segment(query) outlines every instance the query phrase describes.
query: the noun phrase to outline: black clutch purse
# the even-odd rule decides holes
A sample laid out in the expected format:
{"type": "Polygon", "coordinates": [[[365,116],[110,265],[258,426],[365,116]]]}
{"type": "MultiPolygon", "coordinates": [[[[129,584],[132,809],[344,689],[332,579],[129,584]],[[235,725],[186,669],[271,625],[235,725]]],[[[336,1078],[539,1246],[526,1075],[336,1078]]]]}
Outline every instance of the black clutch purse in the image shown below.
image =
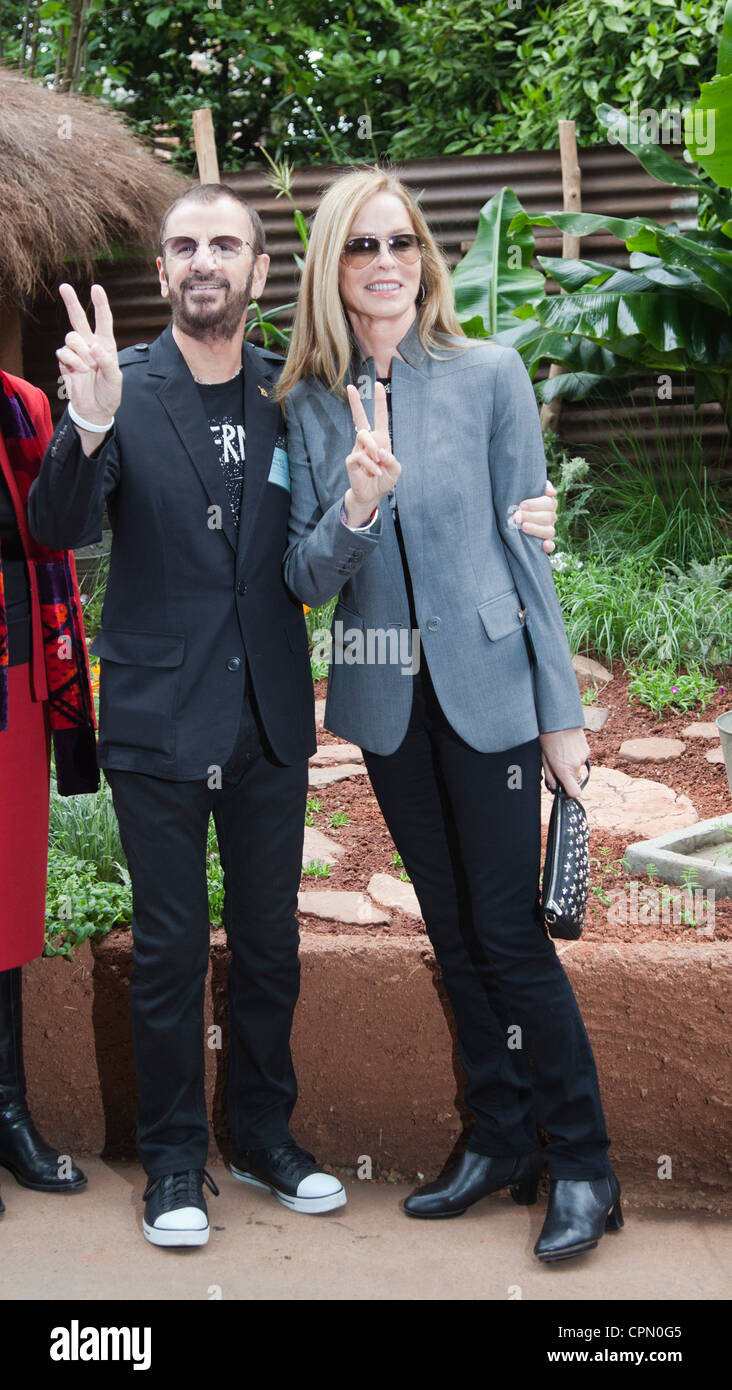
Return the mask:
{"type": "MultiPolygon", "coordinates": [[[[542,911],[547,930],[552,937],[571,940],[579,939],[583,928],[589,889],[589,830],[585,810],[579,800],[567,794],[557,780],[547,837],[546,854],[542,882],[542,911]]],[[[587,777],[579,786],[584,787],[589,779],[591,765],[587,759],[587,777]]]]}

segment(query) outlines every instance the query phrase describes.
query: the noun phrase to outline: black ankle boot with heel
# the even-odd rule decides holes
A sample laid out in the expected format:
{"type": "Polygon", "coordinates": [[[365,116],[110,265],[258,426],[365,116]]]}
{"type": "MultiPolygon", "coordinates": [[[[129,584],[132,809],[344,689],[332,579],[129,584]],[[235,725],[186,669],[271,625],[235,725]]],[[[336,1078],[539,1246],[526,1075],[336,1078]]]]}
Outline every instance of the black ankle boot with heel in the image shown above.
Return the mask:
{"type": "Polygon", "coordinates": [[[602,1234],[619,1231],[624,1225],[620,1200],[620,1184],[612,1172],[605,1177],[588,1180],[551,1179],[546,1219],[533,1251],[541,1261],[548,1262],[569,1258],[595,1248],[602,1234]]]}
{"type": "Polygon", "coordinates": [[[493,1193],[508,1188],[515,1202],[521,1205],[532,1205],[536,1202],[538,1183],[543,1167],[543,1154],[539,1151],[526,1155],[488,1156],[474,1152],[467,1148],[452,1172],[421,1188],[405,1199],[404,1210],[408,1215],[423,1218],[440,1218],[460,1215],[476,1202],[493,1193]]]}
{"type": "Polygon", "coordinates": [[[42,1192],[69,1192],[85,1187],[87,1180],[83,1173],[73,1162],[46,1143],[35,1128],[26,1103],[26,1083],[23,1061],[22,1036],[22,969],[17,967],[0,972],[0,1165],[8,1170],[22,1186],[42,1192]]]}

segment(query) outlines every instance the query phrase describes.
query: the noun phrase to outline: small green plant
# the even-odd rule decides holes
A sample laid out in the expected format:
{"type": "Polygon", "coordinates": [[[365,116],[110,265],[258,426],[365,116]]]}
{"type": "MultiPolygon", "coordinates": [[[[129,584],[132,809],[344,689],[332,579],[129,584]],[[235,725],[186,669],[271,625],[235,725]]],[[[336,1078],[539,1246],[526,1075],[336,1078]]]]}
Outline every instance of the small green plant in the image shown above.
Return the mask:
{"type": "Polygon", "coordinates": [[[303,868],[303,875],[321,878],[327,878],[330,874],[330,868],[324,861],[314,860],[307,863],[303,868]]]}
{"type": "Polygon", "coordinates": [[[590,501],[594,488],[587,480],[590,464],[581,456],[570,457],[559,449],[554,436],[547,432],[544,437],[549,474],[557,492],[558,512],[556,526],[556,541],[558,549],[571,548],[578,534],[586,530],[586,525],[579,520],[590,515],[586,503],[590,501]]]}
{"type": "Polygon", "coordinates": [[[554,582],[561,607],[571,651],[591,654],[608,661],[618,658],[658,664],[699,665],[705,672],[732,659],[732,597],[729,590],[732,565],[724,554],[708,565],[691,562],[688,572],[679,570],[669,561],[664,569],[653,559],[636,557],[629,548],[623,556],[606,555],[601,548],[595,553],[586,552],[584,560],[577,552],[556,551],[550,556],[554,582]]]}
{"type": "Polygon", "coordinates": [[[114,884],[119,882],[118,864],[127,864],[109,785],[102,776],[99,792],[68,797],[60,797],[52,781],[49,812],[49,846],[60,855],[67,855],[76,860],[91,863],[94,867],[96,879],[114,884]]]}
{"type": "Polygon", "coordinates": [[[306,803],[305,824],[307,826],[312,827],[314,823],[314,816],[322,810],[322,800],[317,798],[308,798],[306,803]]]}
{"type": "Polygon", "coordinates": [[[660,719],[666,710],[674,710],[683,714],[699,706],[704,709],[716,693],[716,681],[704,674],[696,664],[690,667],[685,674],[679,674],[673,666],[648,665],[627,669],[626,674],[630,676],[628,691],[628,699],[631,704],[636,700],[648,706],[660,719]]]}
{"type": "Polygon", "coordinates": [[[330,817],[329,821],[330,827],[337,828],[343,826],[347,826],[349,823],[349,817],[347,813],[343,811],[333,813],[330,817]]]}
{"type": "Polygon", "coordinates": [[[598,699],[598,691],[593,687],[588,687],[582,692],[581,699],[582,704],[586,706],[595,705],[598,699]]]}
{"type": "Polygon", "coordinates": [[[114,926],[132,920],[132,896],[129,872],[124,865],[117,865],[117,882],[100,879],[92,862],[58,850],[52,846],[49,852],[45,918],[46,926],[44,954],[48,956],[62,955],[72,959],[74,949],[88,939],[105,936],[114,926]]]}
{"type": "Polygon", "coordinates": [[[605,889],[596,885],[591,887],[591,892],[599,901],[602,905],[607,907],[611,905],[612,899],[605,889]]]}
{"type": "Polygon", "coordinates": [[[411,879],[404,869],[403,861],[399,853],[395,851],[392,855],[392,863],[402,871],[399,874],[399,879],[404,882],[411,882],[411,879]]]}

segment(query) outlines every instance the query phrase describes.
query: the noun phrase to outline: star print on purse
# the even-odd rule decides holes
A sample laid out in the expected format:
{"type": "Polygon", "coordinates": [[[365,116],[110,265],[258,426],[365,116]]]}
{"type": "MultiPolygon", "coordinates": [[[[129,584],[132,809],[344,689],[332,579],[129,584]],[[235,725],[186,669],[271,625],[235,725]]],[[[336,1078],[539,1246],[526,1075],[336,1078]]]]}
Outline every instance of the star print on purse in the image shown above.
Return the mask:
{"type": "MultiPolygon", "coordinates": [[[[555,938],[574,940],[579,938],[583,928],[589,889],[589,830],[585,811],[580,801],[568,795],[557,780],[548,830],[546,852],[542,883],[542,912],[548,932],[555,938]]],[[[586,759],[588,773],[580,787],[584,787],[590,778],[590,760],[586,759]]]]}

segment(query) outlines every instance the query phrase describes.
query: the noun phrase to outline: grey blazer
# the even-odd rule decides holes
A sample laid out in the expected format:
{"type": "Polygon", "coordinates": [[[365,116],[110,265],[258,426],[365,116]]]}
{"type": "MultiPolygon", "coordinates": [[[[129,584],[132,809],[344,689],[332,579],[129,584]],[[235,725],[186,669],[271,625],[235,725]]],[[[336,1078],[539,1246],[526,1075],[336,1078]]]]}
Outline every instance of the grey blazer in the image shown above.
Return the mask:
{"type": "MultiPolygon", "coordinates": [[[[383,498],[375,524],[366,532],[352,532],[339,517],[348,481],[345,459],[353,446],[354,428],[349,405],[313,378],[299,382],[288,397],[286,410],[292,503],[283,571],[287,585],[303,603],[315,608],[337,594],[324,727],[372,752],[389,755],[401,744],[411,715],[413,666],[425,655],[439,702],[454,730],[477,751],[500,751],[537,737],[539,732],[584,726],[584,714],[549,560],[538,538],[525,535],[511,520],[510,512],[523,498],[544,493],[546,470],[537,406],[528,374],[517,351],[482,341],[438,361],[421,347],[415,320],[392,362],[393,451],[402,466],[396,496],[420,632],[412,638],[407,593],[391,508],[383,498]]],[[[369,421],[373,421],[374,358],[353,369],[350,379],[359,386],[369,421]]]]}

